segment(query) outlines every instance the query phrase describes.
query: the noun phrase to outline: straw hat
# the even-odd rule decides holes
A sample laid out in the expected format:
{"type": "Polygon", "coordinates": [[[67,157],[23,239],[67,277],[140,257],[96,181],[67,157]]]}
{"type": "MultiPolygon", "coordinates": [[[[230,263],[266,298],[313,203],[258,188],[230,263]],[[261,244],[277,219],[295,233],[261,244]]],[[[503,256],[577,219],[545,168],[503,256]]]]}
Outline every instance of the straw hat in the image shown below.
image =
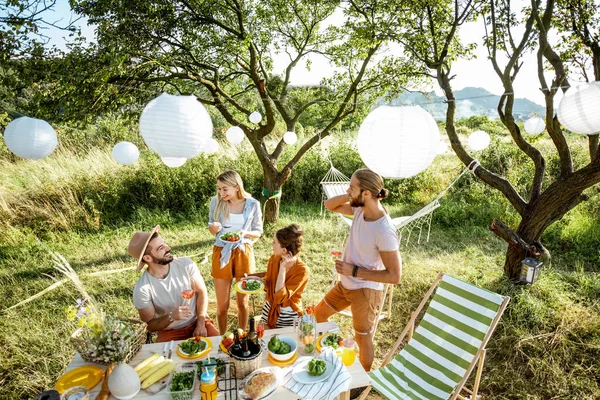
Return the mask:
{"type": "Polygon", "coordinates": [[[143,232],[141,231],[135,232],[132,238],[129,243],[128,248],[128,253],[134,258],[138,260],[137,271],[139,272],[145,264],[142,258],[145,252],[150,240],[154,234],[159,232],[161,226],[156,225],[151,232],[143,232]]]}

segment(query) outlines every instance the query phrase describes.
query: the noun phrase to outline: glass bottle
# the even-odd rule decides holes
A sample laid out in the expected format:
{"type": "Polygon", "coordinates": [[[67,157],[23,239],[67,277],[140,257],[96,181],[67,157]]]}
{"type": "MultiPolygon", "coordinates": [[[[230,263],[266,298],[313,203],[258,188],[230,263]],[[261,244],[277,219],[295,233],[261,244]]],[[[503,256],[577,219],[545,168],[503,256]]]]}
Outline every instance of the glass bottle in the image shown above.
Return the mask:
{"type": "Polygon", "coordinates": [[[298,336],[300,348],[304,351],[305,354],[312,354],[315,349],[316,333],[317,325],[315,317],[312,312],[312,308],[308,307],[306,313],[298,318],[298,336]]]}
{"type": "Polygon", "coordinates": [[[217,377],[214,371],[208,369],[204,369],[206,370],[201,374],[201,382],[200,386],[201,398],[203,400],[215,400],[217,397],[217,377]]]}
{"type": "Polygon", "coordinates": [[[246,337],[243,342],[242,349],[243,349],[241,357],[246,358],[250,357],[252,353],[249,348],[249,344],[250,340],[246,337]]]}
{"type": "Polygon", "coordinates": [[[238,331],[234,331],[234,342],[229,350],[230,354],[236,355],[237,356],[241,356],[242,352],[242,347],[239,336],[238,331]]]}
{"type": "Polygon", "coordinates": [[[246,337],[252,344],[253,346],[258,347],[258,335],[255,329],[255,320],[252,316],[252,318],[250,318],[250,327],[246,337]]]}

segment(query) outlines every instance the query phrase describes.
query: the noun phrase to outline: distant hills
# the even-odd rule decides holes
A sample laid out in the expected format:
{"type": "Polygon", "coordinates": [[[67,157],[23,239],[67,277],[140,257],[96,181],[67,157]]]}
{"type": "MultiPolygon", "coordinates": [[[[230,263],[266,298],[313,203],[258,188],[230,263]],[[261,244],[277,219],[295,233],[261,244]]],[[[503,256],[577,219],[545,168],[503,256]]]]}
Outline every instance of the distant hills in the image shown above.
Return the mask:
{"type": "MultiPolygon", "coordinates": [[[[486,116],[491,119],[498,119],[497,107],[500,97],[489,92],[485,89],[476,87],[468,87],[463,89],[455,91],[457,107],[456,116],[457,120],[477,115],[480,116],[486,116]]],[[[397,98],[385,104],[392,105],[419,105],[431,113],[436,120],[444,120],[447,106],[444,102],[446,98],[436,95],[432,92],[427,94],[423,94],[418,92],[404,92],[397,98]]],[[[545,112],[545,108],[525,98],[517,98],[514,103],[513,112],[514,117],[519,120],[525,120],[530,113],[536,113],[543,116],[545,112]]]]}

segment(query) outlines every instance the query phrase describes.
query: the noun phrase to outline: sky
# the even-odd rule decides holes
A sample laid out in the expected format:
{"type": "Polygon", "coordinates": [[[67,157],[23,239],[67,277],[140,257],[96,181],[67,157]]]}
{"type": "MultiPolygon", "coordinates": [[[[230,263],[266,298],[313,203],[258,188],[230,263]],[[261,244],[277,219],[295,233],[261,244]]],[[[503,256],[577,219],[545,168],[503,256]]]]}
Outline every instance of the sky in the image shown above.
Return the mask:
{"type": "MultiPolygon", "coordinates": [[[[502,84],[494,71],[491,63],[487,58],[487,50],[484,45],[479,45],[475,51],[475,58],[468,60],[457,60],[452,67],[452,73],[456,75],[451,84],[455,91],[467,87],[481,87],[496,95],[501,95],[503,91],[502,84]]],[[[539,88],[539,81],[537,75],[537,64],[534,54],[527,54],[523,59],[523,66],[514,83],[516,97],[528,99],[543,106],[544,98],[539,88]]],[[[291,75],[291,83],[298,86],[318,84],[321,79],[332,75],[334,71],[322,56],[311,56],[312,66],[310,72],[302,66],[298,65],[291,75]]],[[[483,23],[479,21],[464,24],[460,29],[459,34],[463,43],[475,42],[479,44],[484,33],[483,23]]],[[[72,13],[67,0],[57,0],[56,7],[49,16],[49,20],[66,22],[75,17],[72,13]]],[[[50,28],[46,32],[51,38],[50,44],[64,48],[65,38],[69,33],[50,28]]],[[[86,20],[82,19],[77,23],[81,26],[83,35],[91,41],[94,37],[94,27],[87,25],[86,20]]],[[[282,71],[287,64],[287,54],[274,58],[274,69],[282,71]]],[[[435,82],[427,90],[442,94],[439,88],[435,82]]],[[[333,17],[334,22],[342,17],[341,13],[333,17]]],[[[551,82],[551,73],[547,73],[547,81],[551,82]]],[[[560,95],[556,97],[556,105],[560,99],[560,95]]],[[[578,82],[571,82],[574,87],[578,82]]]]}

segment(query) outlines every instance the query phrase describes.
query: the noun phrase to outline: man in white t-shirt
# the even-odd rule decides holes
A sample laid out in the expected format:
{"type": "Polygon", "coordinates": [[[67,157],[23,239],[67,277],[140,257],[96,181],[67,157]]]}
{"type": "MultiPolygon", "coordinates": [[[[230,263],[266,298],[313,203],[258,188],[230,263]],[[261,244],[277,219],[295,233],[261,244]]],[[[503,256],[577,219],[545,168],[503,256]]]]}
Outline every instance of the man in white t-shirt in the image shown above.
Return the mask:
{"type": "Polygon", "coordinates": [[[134,305],[138,311],[141,319],[147,323],[147,331],[158,333],[157,342],[164,342],[172,340],[182,340],[194,336],[218,336],[219,332],[207,314],[208,296],[204,281],[196,264],[188,257],[174,258],[171,254],[171,249],[158,234],[160,228],[158,224],[151,232],[136,232],[130,242],[128,248],[129,254],[138,260],[137,269],[138,273],[146,263],[149,267],[143,272],[134,289],[133,296],[134,305]],[[185,300],[184,295],[191,298],[185,300]]]}
{"type": "Polygon", "coordinates": [[[347,194],[334,197],[324,202],[325,207],[331,211],[354,216],[350,234],[342,259],[335,262],[336,271],[341,275],[340,282],[329,291],[315,309],[317,322],[327,321],[330,316],[351,306],[356,341],[360,350],[360,362],[366,371],[370,371],[373,361],[373,333],[376,319],[383,295],[384,283],[396,284],[400,282],[402,269],[397,233],[389,216],[380,201],[388,196],[388,192],[385,188],[381,176],[368,169],[359,169],[353,174],[347,194]]]}

